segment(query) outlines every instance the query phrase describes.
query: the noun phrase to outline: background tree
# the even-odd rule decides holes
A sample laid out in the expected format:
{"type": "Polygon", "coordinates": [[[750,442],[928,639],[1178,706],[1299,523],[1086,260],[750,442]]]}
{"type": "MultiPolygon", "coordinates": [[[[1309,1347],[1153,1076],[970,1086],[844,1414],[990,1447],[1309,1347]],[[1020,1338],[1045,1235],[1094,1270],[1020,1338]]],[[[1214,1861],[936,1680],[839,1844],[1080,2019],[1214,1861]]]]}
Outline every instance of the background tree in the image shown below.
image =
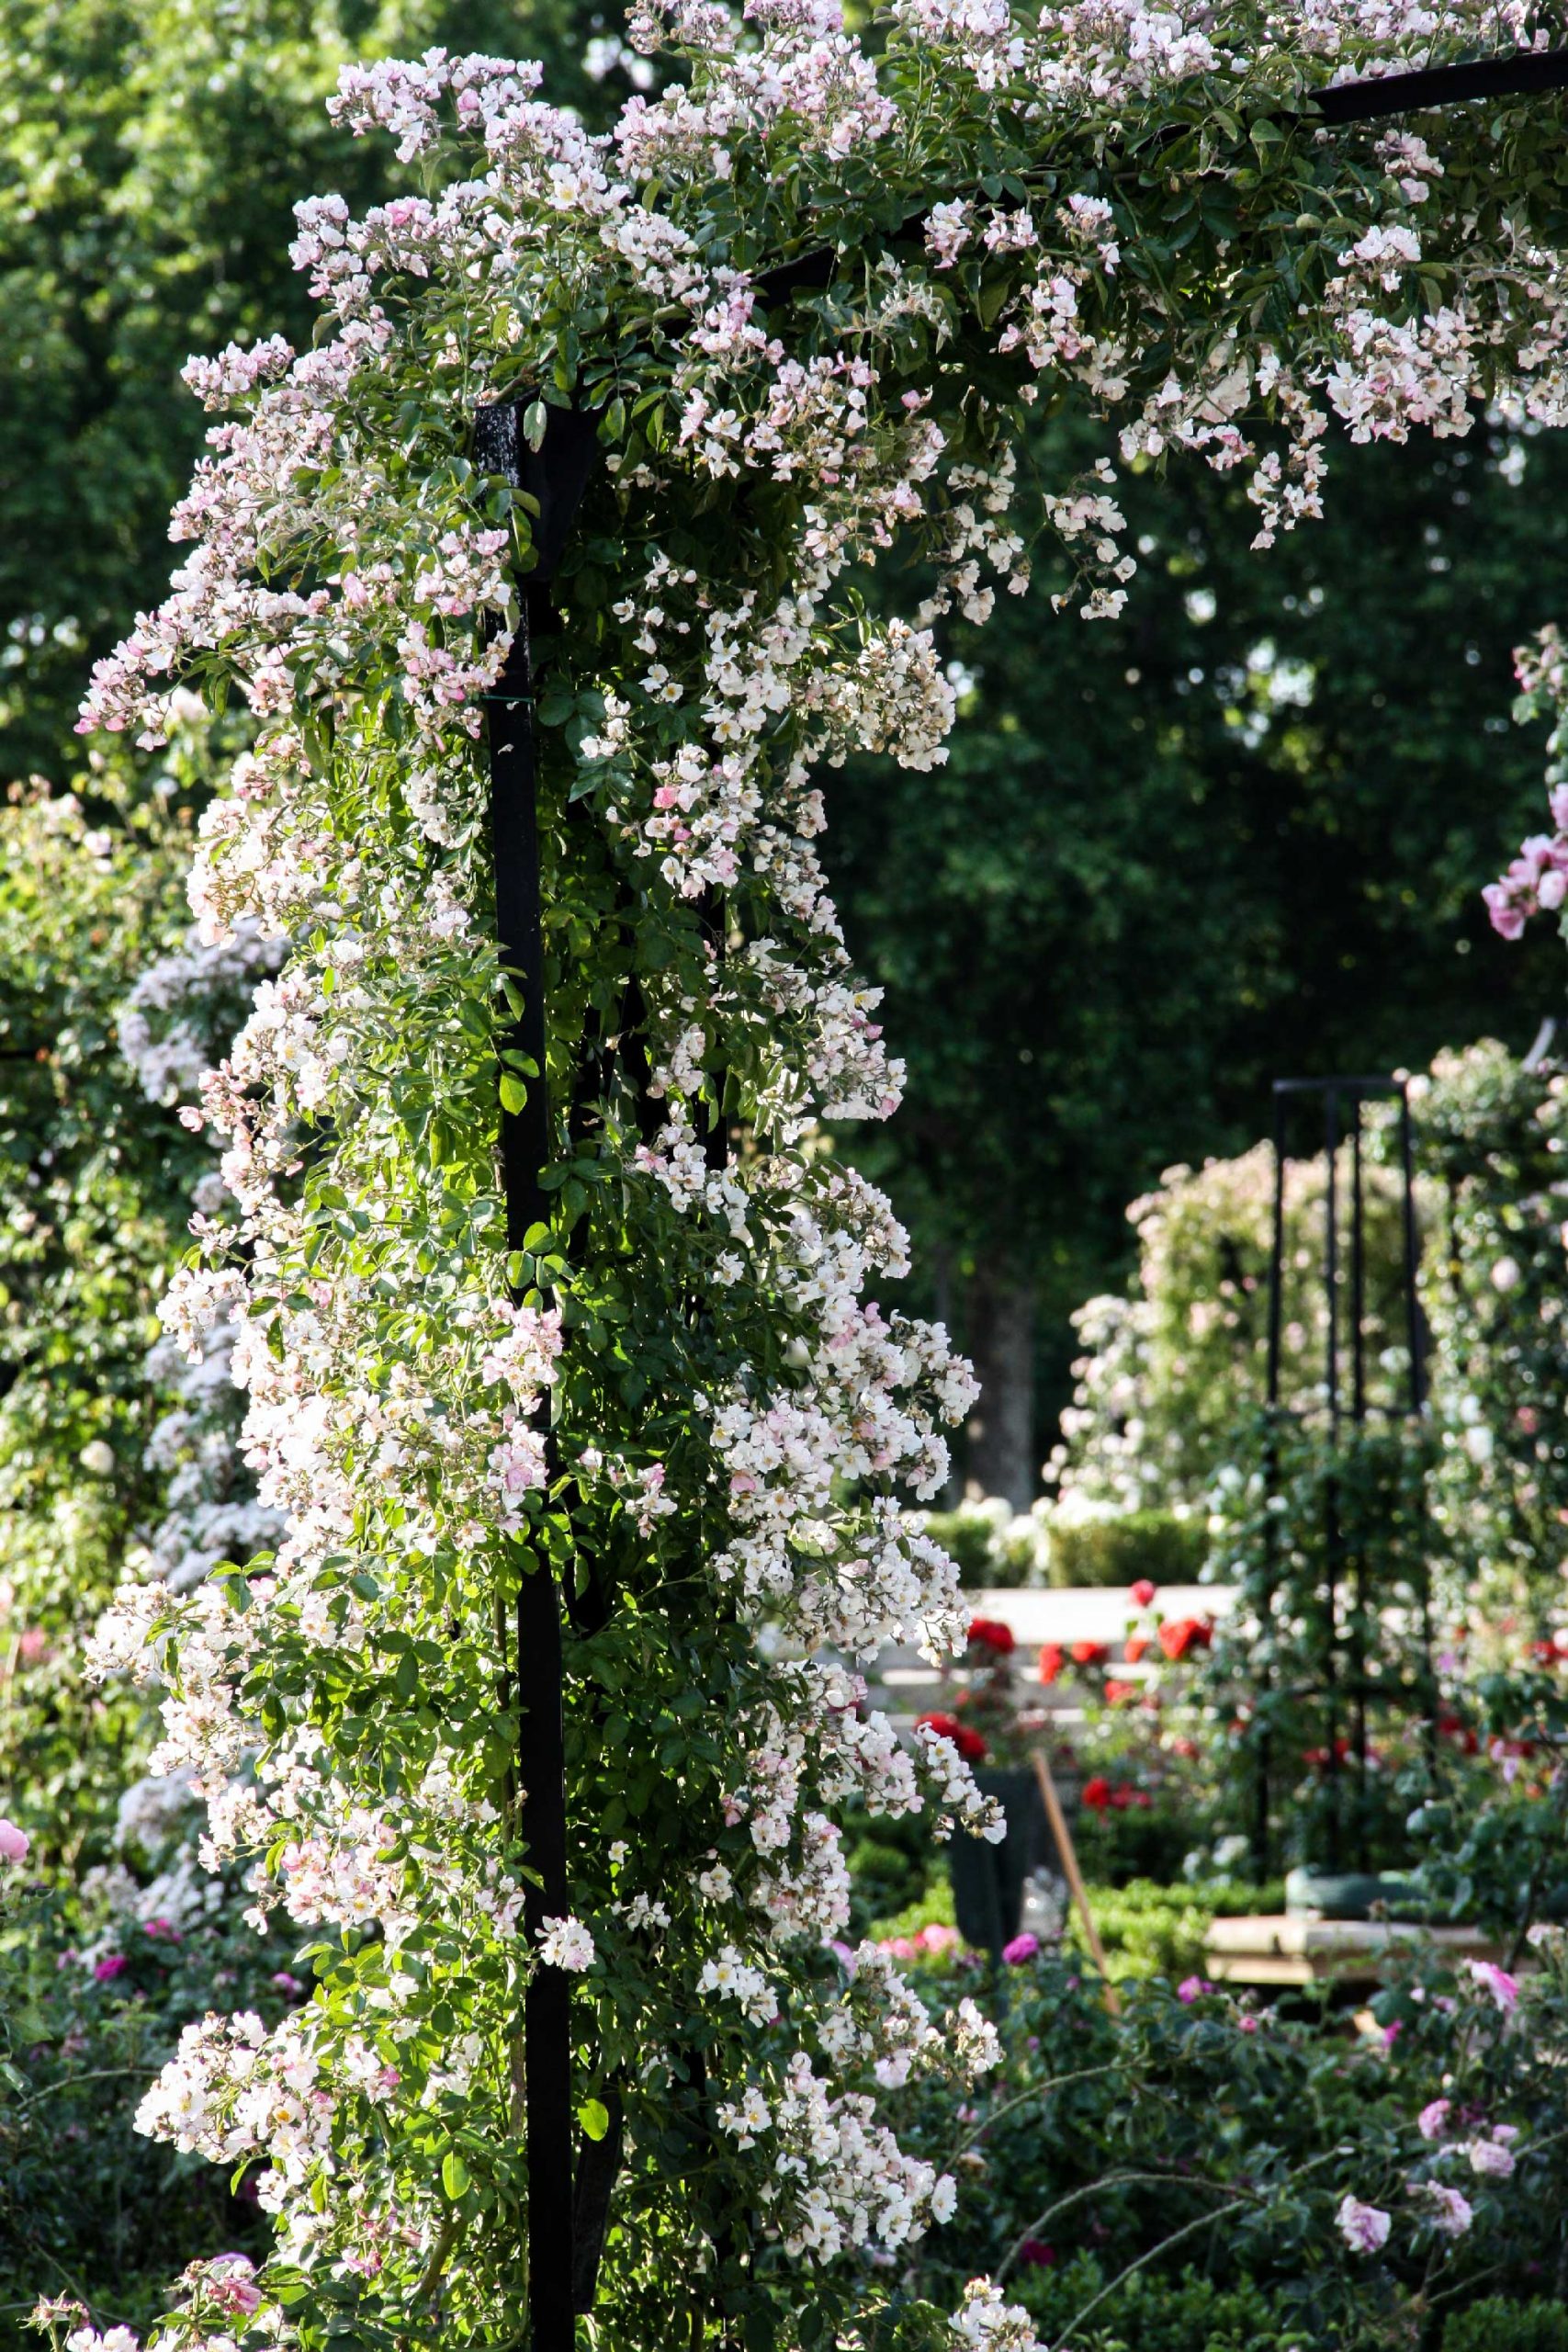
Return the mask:
{"type": "MultiPolygon", "coordinates": [[[[1540,747],[1508,725],[1511,651],[1551,606],[1567,541],[1568,450],[1495,426],[1464,441],[1332,450],[1333,520],[1303,526],[1263,557],[1249,550],[1258,515],[1237,489],[1195,464],[1122,480],[1144,574],[1122,618],[1088,628],[1051,610],[1045,576],[979,630],[955,620],[947,639],[964,709],[947,765],[924,775],[854,767],[838,783],[827,854],[856,959],[887,991],[884,1019],[912,1075],[905,1115],[853,1149],[892,1190],[986,1384],[967,1466],[972,1484],[1026,1504],[1067,1385],[1072,1307],[1118,1280],[1133,1254],[1124,1205],[1171,1163],[1238,1151],[1266,1130],[1274,1075],[1424,1066],[1441,1045],[1492,1030],[1521,1049],[1562,989],[1553,942],[1532,939],[1504,954],[1477,896],[1540,812],[1540,747]]],[[[1042,467],[1065,435],[1089,453],[1103,445],[1082,422],[1057,418],[1042,428],[1042,467]]]]}
{"type": "Polygon", "coordinates": [[[581,65],[597,18],[570,0],[231,0],[207,9],[173,0],[11,0],[0,21],[0,777],[48,767],[71,728],[88,662],[164,590],[172,560],[165,523],[201,446],[206,420],[178,378],[186,356],[239,339],[310,332],[305,282],[287,260],[299,191],[334,188],[359,212],[389,190],[387,156],[328,123],[323,104],[347,60],[416,54],[435,42],[542,58],[554,93],[588,109],[626,91],[625,74],[611,66],[602,91],[581,65]]]}
{"type": "MultiPolygon", "coordinates": [[[[977,634],[957,622],[949,647],[969,690],[950,766],[927,776],[844,778],[827,849],[854,952],[889,991],[886,1017],[915,1080],[902,1129],[869,1147],[987,1381],[968,1466],[973,1483],[1026,1502],[1067,1386],[1071,1309],[1129,1262],[1122,1207],[1172,1160],[1237,1150],[1261,1132],[1269,1078],[1284,1068],[1427,1062],[1437,1046],[1499,1028],[1520,1046],[1560,987],[1542,949],[1505,960],[1494,951],[1473,896],[1535,815],[1536,754],[1505,728],[1508,650],[1549,608],[1562,549],[1561,450],[1500,431],[1402,450],[1337,448],[1337,519],[1252,559],[1255,510],[1199,466],[1122,484],[1142,540],[1143,578],[1124,620],[1078,630],[1037,589],[977,634]]],[[[220,13],[94,0],[17,0],[0,25],[0,380],[6,386],[0,534],[0,779],[59,774],[83,674],[131,610],[157,600],[172,560],[164,521],[199,447],[204,421],[177,378],[187,353],[244,335],[306,332],[304,281],[285,261],[295,190],[334,186],[356,210],[386,191],[384,158],[328,124],[321,106],[344,57],[414,52],[434,41],[543,56],[552,86],[593,116],[627,86],[617,34],[578,1],[235,0],[220,13]]],[[[1101,444],[1079,419],[1043,424],[1041,460],[1054,436],[1101,444]]]]}

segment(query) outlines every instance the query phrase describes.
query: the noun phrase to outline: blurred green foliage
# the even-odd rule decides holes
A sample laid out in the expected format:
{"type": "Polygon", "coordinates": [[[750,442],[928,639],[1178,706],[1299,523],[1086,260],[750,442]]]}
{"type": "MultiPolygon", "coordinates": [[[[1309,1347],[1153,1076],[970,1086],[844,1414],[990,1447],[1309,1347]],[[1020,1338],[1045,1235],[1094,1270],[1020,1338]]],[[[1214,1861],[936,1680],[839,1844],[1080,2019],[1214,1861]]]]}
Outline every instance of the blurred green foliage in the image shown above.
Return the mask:
{"type": "Polygon", "coordinates": [[[418,53],[434,44],[542,58],[552,93],[593,114],[627,91],[618,72],[596,86],[579,64],[593,17],[572,0],[11,0],[0,16],[0,373],[5,410],[0,522],[0,779],[57,770],[88,667],[164,591],[172,560],[166,520],[201,448],[207,420],[178,378],[187,356],[280,332],[299,342],[311,331],[306,283],[288,259],[296,200],[335,189],[357,210],[385,198],[402,175],[388,141],[358,141],[329,124],[322,105],[347,60],[418,53]]]}
{"type": "Polygon", "coordinates": [[[0,808],[0,1784],[7,1811],[39,1840],[39,1854],[71,1866],[99,1859],[104,1825],[145,1726],[142,1702],[123,1689],[99,1693],[83,1683],[79,1644],[120,1579],[128,1552],[157,1514],[162,1482],[146,1452],[163,1401],[144,1372],[161,1286],[184,1241],[192,1186],[211,1155],[170,1111],[151,1106],[117,1047],[117,1012],[136,975],[187,927],[182,884],[191,810],[203,785],[202,763],[171,754],[159,766],[164,789],[133,790],[123,768],[84,767],[81,797],[21,794],[0,808]]]}
{"type": "Polygon", "coordinates": [[[11,1872],[0,1913],[0,2352],[37,2352],[26,2317],[39,2294],[73,2296],[89,2304],[100,2323],[144,2326],[166,2307],[170,2281],[191,2256],[232,2248],[260,2255],[270,2231],[251,2190],[234,2194],[227,2173],[197,2156],[176,2155],[135,2132],[135,2109],[186,2027],[218,2004],[275,2018],[304,1991],[285,1965],[293,1944],[246,1925],[240,1889],[179,1869],[178,1838],[154,1860],[176,1870],[161,1883],[139,1854],[140,1883],[119,1860],[73,1890],[17,1889],[11,1872]],[[163,1899],[179,1918],[160,1916],[163,1899]]]}
{"type": "MultiPolygon", "coordinates": [[[[1002,595],[988,627],[948,626],[962,717],[944,768],[908,777],[865,762],[835,779],[826,854],[857,960],[886,989],[888,1038],[910,1067],[906,1109],[886,1129],[849,1148],[889,1183],[921,1245],[928,1283],[962,1326],[965,1273],[1000,1261],[1038,1291],[1050,1403],[1066,1401],[1069,1309],[1118,1277],[1132,1257],[1124,1207],[1171,1163],[1237,1152],[1265,1130],[1273,1076],[1424,1066],[1438,1048],[1488,1030],[1522,1048],[1562,994],[1561,950],[1546,931],[1509,949],[1492,935],[1477,893],[1543,815],[1541,741],[1510,726],[1511,649],[1556,612],[1568,539],[1568,452],[1551,434],[1517,444],[1502,427],[1480,426],[1463,442],[1358,448],[1334,439],[1326,518],[1253,553],[1256,516],[1238,486],[1191,464],[1121,481],[1142,565],[1121,619],[1091,624],[1051,611],[1044,572],[1024,599],[1002,595]]],[[[1059,479],[1063,437],[1089,456],[1105,446],[1096,427],[1059,416],[1039,425],[1059,479]]]]}
{"type": "Polygon", "coordinates": [[[1568,2352],[1568,2304],[1537,2299],[1519,2303],[1500,2296],[1491,2296],[1450,2317],[1442,2336],[1443,2352],[1568,2352]]]}
{"type": "Polygon", "coordinates": [[[1168,1512],[1146,1509],[1113,1518],[1073,1520],[1059,1512],[1051,1517],[1049,1537],[1049,1581],[1054,1587],[1126,1587],[1145,1578],[1157,1586],[1193,1584],[1207,1553],[1207,1522],[1201,1518],[1180,1519],[1168,1512]]]}
{"type": "Polygon", "coordinates": [[[1101,2292],[1106,2298],[1089,2327],[1075,2332],[1072,2341],[1083,2352],[1292,2352],[1297,2341],[1261,2289],[1248,2279],[1222,2287],[1190,2267],[1174,2278],[1149,2272],[1135,2273],[1120,2287],[1111,2286],[1116,2274],[1093,2255],[1080,2251],[1061,2266],[1036,2265],[1030,2278],[1029,2309],[1048,2343],[1101,2292]]]}

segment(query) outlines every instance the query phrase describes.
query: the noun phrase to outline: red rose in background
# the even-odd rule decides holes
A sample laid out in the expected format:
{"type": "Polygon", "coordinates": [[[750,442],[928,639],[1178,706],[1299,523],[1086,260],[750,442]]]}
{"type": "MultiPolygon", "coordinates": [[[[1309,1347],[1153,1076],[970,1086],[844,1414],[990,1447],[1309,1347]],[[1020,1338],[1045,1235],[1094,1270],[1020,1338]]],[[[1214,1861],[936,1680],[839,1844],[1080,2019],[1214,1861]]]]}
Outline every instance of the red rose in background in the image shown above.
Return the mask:
{"type": "Polygon", "coordinates": [[[1130,1598],[1140,1610],[1148,1608],[1156,1599],[1156,1588],[1153,1581],[1144,1578],[1136,1581],[1130,1588],[1130,1598]]]}
{"type": "Polygon", "coordinates": [[[1464,1754],[1473,1756],[1479,1752],[1479,1738],[1474,1729],[1465,1724],[1460,1715],[1448,1708],[1438,1713],[1437,1730],[1441,1736],[1454,1739],[1464,1754]]]}
{"type": "Polygon", "coordinates": [[[1126,1663],[1137,1664],[1153,1645],[1153,1636],[1141,1634],[1128,1637],[1124,1653],[1126,1663]]]}
{"type": "Polygon", "coordinates": [[[1164,1657],[1172,1662],[1179,1660],[1193,1649],[1206,1649],[1212,1645],[1213,1628],[1206,1621],[1188,1618],[1166,1622],[1158,1628],[1157,1640],[1164,1657]]]}
{"type": "Polygon", "coordinates": [[[928,1728],[951,1741],[962,1758],[972,1763],[983,1761],[987,1752],[987,1744],[982,1736],[950,1714],[936,1713],[923,1715],[918,1719],[916,1729],[928,1728]]]}
{"type": "Polygon", "coordinates": [[[1107,1702],[1113,1706],[1136,1699],[1140,1694],[1140,1684],[1108,1678],[1105,1683],[1104,1690],[1107,1702]]]}
{"type": "Polygon", "coordinates": [[[1101,1776],[1096,1776],[1086,1783],[1082,1792],[1082,1804],[1095,1810],[1103,1810],[1113,1804],[1114,1797],[1109,1781],[1101,1776]]]}
{"type": "Polygon", "coordinates": [[[1065,1660],[1065,1652],[1059,1644],[1048,1642],[1042,1645],[1039,1654],[1039,1679],[1047,1686],[1058,1680],[1065,1660]]]}
{"type": "Polygon", "coordinates": [[[1081,1641],[1070,1645],[1070,1655],[1075,1664],[1086,1668],[1100,1665],[1108,1661],[1111,1654],[1109,1645],[1092,1641],[1081,1641]]]}
{"type": "Polygon", "coordinates": [[[1010,1655],[1016,1646],[1014,1634],[1010,1627],[1002,1622],[977,1617],[972,1620],[968,1631],[968,1640],[971,1645],[978,1645],[992,1650],[999,1656],[1010,1655]]]}

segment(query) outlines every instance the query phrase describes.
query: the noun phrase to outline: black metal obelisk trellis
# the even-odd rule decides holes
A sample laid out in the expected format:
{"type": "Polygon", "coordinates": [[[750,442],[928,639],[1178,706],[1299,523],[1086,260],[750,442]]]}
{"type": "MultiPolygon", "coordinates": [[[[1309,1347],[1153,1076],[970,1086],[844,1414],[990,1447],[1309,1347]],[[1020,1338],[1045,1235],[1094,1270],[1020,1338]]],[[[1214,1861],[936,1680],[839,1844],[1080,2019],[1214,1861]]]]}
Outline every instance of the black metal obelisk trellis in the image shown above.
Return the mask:
{"type": "MultiPolygon", "coordinates": [[[[1289,1112],[1293,1103],[1318,1099],[1322,1108],[1321,1149],[1324,1160],[1322,1421],[1330,1455],[1347,1426],[1359,1431],[1373,1415],[1419,1420],[1426,1402],[1425,1333],[1417,1289],[1419,1240],[1411,1118],[1406,1083],[1401,1079],[1373,1077],[1276,1080],[1273,1090],[1273,1197],[1267,1351],[1267,1398],[1269,1424],[1264,1476],[1271,1487],[1278,1476],[1278,1434],[1288,1408],[1282,1393],[1284,1302],[1287,1283],[1286,1203],[1289,1112]],[[1368,1272],[1363,1115],[1369,1102],[1396,1102],[1400,1192],[1400,1300],[1404,1328],[1404,1369],[1394,1394],[1374,1399],[1367,1378],[1368,1272]],[[1348,1219],[1341,1211],[1341,1169],[1347,1148],[1349,1159],[1348,1219]]],[[[1325,1770],[1329,1788],[1329,1867],[1340,1866],[1339,1713],[1345,1710],[1363,1805],[1370,1757],[1368,1706],[1374,1690],[1361,1650],[1368,1595],[1365,1558],[1345,1542],[1335,1480],[1325,1485],[1324,1541],[1325,1641],[1320,1694],[1325,1710],[1325,1770]],[[1348,1580],[1351,1634],[1342,1657],[1339,1633],[1341,1589],[1348,1580]]],[[[1269,1859],[1271,1742],[1266,1727],[1256,1749],[1254,1858],[1264,1874],[1269,1859]]],[[[1432,1712],[1432,1635],[1428,1578],[1423,1563],[1416,1600],[1422,1664],[1420,1688],[1429,1730],[1432,1712]]],[[[1265,1621],[1272,1615],[1273,1583],[1261,1598],[1265,1621]]]]}
{"type": "MultiPolygon", "coordinates": [[[[498,691],[489,700],[489,741],[497,933],[502,966],[521,995],[521,1012],[502,1040],[528,1064],[521,1110],[501,1112],[501,1157],[508,1252],[524,1252],[531,1229],[548,1221],[549,1198],[541,1180],[553,1154],[548,1090],[536,739],[533,705],[533,642],[548,610],[549,591],[595,458],[597,419],[575,411],[550,407],[541,447],[533,451],[523,435],[518,405],[483,407],[476,417],[475,465],[535,499],[534,567],[521,591],[519,618],[498,691]]],[[[562,1968],[536,1965],[525,1992],[523,2050],[527,2177],[529,2345],[532,2352],[571,2352],[576,2303],[591,2304],[595,2264],[574,2260],[570,1983],[562,1968]]],[[[545,1919],[569,1912],[560,1598],[550,1565],[542,1554],[518,1587],[514,1625],[521,1835],[533,1875],[525,1882],[524,1928],[533,1953],[545,1919]]]]}

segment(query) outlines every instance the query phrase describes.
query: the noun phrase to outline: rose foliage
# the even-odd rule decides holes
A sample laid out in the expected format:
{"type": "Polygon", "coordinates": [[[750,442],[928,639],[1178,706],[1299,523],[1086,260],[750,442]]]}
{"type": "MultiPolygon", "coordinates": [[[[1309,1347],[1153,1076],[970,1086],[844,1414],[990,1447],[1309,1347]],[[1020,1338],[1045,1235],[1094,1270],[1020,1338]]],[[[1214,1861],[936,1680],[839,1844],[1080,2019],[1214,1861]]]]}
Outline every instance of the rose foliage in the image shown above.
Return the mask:
{"type": "Polygon", "coordinates": [[[874,54],[801,0],[753,0],[746,23],[693,0],[631,25],[646,50],[671,41],[689,75],[597,140],[537,96],[537,69],[475,56],[349,70],[336,106],[347,128],[392,135],[413,186],[357,221],[330,195],[300,205],[296,255],[323,305],[314,345],[232,348],[186,372],[221,422],[173,530],[196,543],[164,603],[96,671],[85,722],[158,741],[172,679],[249,704],[257,738],[203,821],[191,899],[209,943],[246,922],[290,948],[190,1118],[222,1132],[232,1216],[206,1216],[167,1319],[193,1350],[229,1318],[261,1504],[288,1517],[276,1556],[177,1595],[155,1580],[126,1589],[100,1639],[102,1666],[164,1677],[162,1764],[200,1784],[214,1861],[249,1865],[255,1908],[312,1933],[313,1997],[271,2028],[253,2012],[196,2023],[141,2111],[144,2130],[258,2178],[278,2245],[253,2287],[210,2263],[190,2274],[167,2341],[510,2345],[523,2327],[520,1996],[531,1969],[570,1969],[579,2115],[590,2138],[620,2105],[627,2132],[596,2325],[604,2345],[845,2340],[1031,2346],[1029,2321],[978,2282],[951,2322],[918,2290],[902,2252],[954,2207],[953,2176],[894,2138],[877,2092],[996,2056],[974,2011],[934,2025],[882,1953],[847,1968],[827,1943],[847,1915],[836,1805],[998,1826],[941,1733],[905,1751],[845,1668],[897,1636],[939,1653],[964,1638],[953,1567],[905,1512],[937,1491],[973,1384],[938,1329],[881,1314],[871,1287],[902,1271],[905,1242],[885,1201],[818,1148],[818,1117],[886,1117],[900,1091],[821,885],[817,771],[860,747],[931,767],[953,713],[933,627],[1027,581],[1023,530],[1043,522],[1077,557],[1085,613],[1113,613],[1127,591],[1113,468],[1189,450],[1249,481],[1262,539],[1318,509],[1326,415],[1362,436],[1457,432],[1495,395],[1550,425],[1564,417],[1560,109],[1508,103],[1445,119],[1440,156],[1411,124],[1325,134],[1310,93],[1333,76],[1536,37],[1529,9],[1466,4],[1431,17],[1352,0],[1175,11],[1089,0],[1013,21],[998,0],[899,0],[874,54]],[[603,450],[536,653],[549,1068],[504,1044],[518,992],[493,951],[481,700],[502,675],[533,552],[529,505],[472,460],[475,407],[509,397],[538,447],[550,404],[594,412],[603,450]],[[507,1623],[522,1578],[564,1588],[571,1910],[525,1949],[507,1623]],[[548,1083],[551,1212],[508,1261],[494,1152],[498,1051],[504,1103],[548,1083]],[[1023,409],[1073,396],[1111,418],[1099,466],[1020,515],[1011,437],[1023,409]],[[897,545],[932,568],[913,617],[872,625],[855,575],[897,545]],[[771,293],[771,265],[830,249],[827,285],[771,293]]]}

